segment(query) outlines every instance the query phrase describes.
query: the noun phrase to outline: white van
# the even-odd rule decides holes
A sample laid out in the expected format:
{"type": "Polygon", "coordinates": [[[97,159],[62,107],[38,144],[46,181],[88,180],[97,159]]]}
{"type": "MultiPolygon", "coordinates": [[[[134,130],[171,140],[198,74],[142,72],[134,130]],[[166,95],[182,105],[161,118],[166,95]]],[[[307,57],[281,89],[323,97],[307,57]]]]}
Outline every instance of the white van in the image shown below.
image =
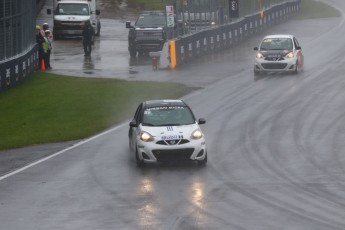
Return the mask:
{"type": "MultiPolygon", "coordinates": [[[[57,38],[65,35],[76,36],[81,36],[85,22],[89,20],[94,29],[97,36],[100,35],[101,24],[100,21],[100,10],[96,10],[96,0],[54,0],[53,19],[53,29],[54,37],[57,38]]],[[[47,14],[51,14],[51,9],[47,9],[47,14]]]]}

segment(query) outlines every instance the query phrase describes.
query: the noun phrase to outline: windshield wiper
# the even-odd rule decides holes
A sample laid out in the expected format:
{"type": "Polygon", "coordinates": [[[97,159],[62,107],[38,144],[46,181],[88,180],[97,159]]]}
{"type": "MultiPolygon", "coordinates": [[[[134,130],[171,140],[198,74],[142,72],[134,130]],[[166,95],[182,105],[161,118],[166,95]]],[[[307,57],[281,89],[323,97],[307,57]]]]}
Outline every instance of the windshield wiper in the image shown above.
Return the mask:
{"type": "Polygon", "coordinates": [[[174,123],[176,124],[163,124],[158,126],[180,126],[182,124],[178,124],[174,123]]]}
{"type": "Polygon", "coordinates": [[[156,126],[150,123],[142,123],[143,126],[156,126]]]}

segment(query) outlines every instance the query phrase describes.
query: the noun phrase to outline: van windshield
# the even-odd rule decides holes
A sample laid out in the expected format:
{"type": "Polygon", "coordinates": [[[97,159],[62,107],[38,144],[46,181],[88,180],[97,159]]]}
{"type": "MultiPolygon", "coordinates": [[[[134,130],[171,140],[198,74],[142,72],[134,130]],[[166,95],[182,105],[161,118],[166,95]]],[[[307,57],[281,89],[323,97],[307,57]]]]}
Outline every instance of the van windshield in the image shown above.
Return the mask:
{"type": "Polygon", "coordinates": [[[90,14],[88,4],[80,3],[68,3],[70,4],[63,3],[59,3],[57,6],[56,11],[56,15],[88,15],[90,14]]]}

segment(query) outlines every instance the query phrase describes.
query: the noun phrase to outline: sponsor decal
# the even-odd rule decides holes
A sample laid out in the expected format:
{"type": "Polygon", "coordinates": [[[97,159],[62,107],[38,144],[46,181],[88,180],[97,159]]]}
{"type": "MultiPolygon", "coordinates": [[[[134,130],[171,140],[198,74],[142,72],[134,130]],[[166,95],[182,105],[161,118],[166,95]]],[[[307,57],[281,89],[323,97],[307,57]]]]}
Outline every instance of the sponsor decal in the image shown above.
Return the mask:
{"type": "Polygon", "coordinates": [[[169,131],[173,131],[173,127],[172,126],[168,126],[167,129],[169,131]]]}
{"type": "Polygon", "coordinates": [[[19,80],[19,68],[18,64],[16,65],[15,65],[14,69],[15,67],[15,81],[18,82],[19,80]]]}
{"type": "Polygon", "coordinates": [[[239,16],[239,0],[229,0],[229,17],[232,18],[238,18],[239,16]]]}
{"type": "Polygon", "coordinates": [[[160,110],[175,109],[183,109],[186,107],[180,106],[159,106],[161,107],[148,108],[145,110],[160,110]]]}
{"type": "Polygon", "coordinates": [[[26,71],[27,71],[26,67],[26,63],[25,60],[22,64],[23,74],[23,78],[25,78],[27,73],[26,71]]]}
{"type": "Polygon", "coordinates": [[[10,75],[10,69],[6,69],[6,82],[7,86],[9,86],[11,82],[10,75]]]}
{"type": "Polygon", "coordinates": [[[167,140],[165,141],[174,140],[183,139],[183,135],[164,135],[160,138],[162,138],[162,140],[167,140]]]}

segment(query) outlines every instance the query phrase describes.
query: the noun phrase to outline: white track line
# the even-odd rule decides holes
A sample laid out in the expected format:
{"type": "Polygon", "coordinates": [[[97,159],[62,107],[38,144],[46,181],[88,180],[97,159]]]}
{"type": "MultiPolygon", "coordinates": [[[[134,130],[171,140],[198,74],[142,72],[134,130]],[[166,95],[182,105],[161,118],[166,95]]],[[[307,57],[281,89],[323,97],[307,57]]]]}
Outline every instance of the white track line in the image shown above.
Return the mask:
{"type": "Polygon", "coordinates": [[[13,171],[7,174],[0,177],[0,181],[1,181],[9,177],[19,173],[36,165],[46,161],[61,154],[80,146],[93,140],[105,135],[118,129],[124,127],[122,126],[128,125],[127,121],[126,123],[121,124],[113,128],[103,132],[85,140],[79,142],[71,146],[53,154],[34,162],[23,167],[19,169],[13,171]]]}

